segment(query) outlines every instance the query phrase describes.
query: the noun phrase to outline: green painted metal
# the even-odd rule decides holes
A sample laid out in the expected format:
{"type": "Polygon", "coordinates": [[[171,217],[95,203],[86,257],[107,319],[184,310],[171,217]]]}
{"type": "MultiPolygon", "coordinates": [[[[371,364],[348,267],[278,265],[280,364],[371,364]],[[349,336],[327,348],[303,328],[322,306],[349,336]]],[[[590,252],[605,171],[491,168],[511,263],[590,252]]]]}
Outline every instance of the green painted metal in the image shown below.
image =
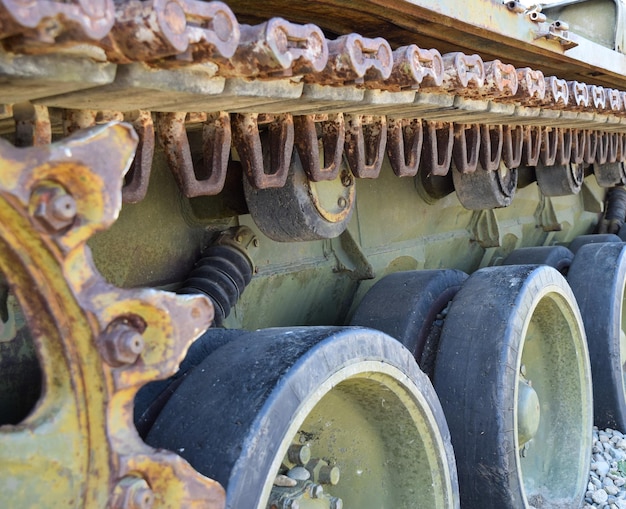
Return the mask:
{"type": "Polygon", "coordinates": [[[225,325],[250,329],[269,326],[341,324],[346,322],[353,308],[375,281],[387,274],[401,270],[451,268],[471,272],[482,266],[497,264],[516,248],[569,242],[577,235],[591,232],[601,210],[604,190],[597,185],[593,176],[588,177],[580,195],[547,199],[542,197],[536,184],[519,189],[510,207],[489,212],[474,212],[464,209],[453,194],[431,204],[426,203],[416,191],[413,178],[396,178],[386,159],[379,179],[374,180],[356,179],[356,208],[347,231],[338,239],[289,243],[275,242],[262,235],[250,215],[230,212],[225,203],[242,203],[241,190],[228,189],[219,196],[188,199],[181,196],[161,157],[156,157],[147,199],[137,205],[124,205],[119,219],[108,231],[100,233],[90,241],[97,267],[109,281],[122,286],[158,285],[172,290],[183,281],[203,248],[210,244],[216,233],[234,225],[249,225],[261,242],[254,258],[256,273],[225,325]]]}

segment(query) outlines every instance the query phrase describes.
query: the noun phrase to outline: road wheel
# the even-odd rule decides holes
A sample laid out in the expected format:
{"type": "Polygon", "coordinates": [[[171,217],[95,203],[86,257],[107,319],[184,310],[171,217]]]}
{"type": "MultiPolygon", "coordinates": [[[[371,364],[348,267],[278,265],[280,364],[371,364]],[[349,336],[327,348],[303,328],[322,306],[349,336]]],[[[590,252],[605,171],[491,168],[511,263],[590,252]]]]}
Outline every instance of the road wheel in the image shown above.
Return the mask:
{"type": "Polygon", "coordinates": [[[383,278],[370,289],[359,305],[351,321],[351,325],[358,325],[380,330],[397,339],[412,352],[420,367],[427,375],[432,376],[445,310],[467,277],[466,273],[456,270],[424,270],[393,273],[383,278]]]}
{"type": "Polygon", "coordinates": [[[574,255],[571,251],[563,246],[540,246],[538,247],[528,247],[516,249],[505,258],[503,265],[547,265],[556,269],[562,274],[566,274],[572,262],[574,255]]]}
{"type": "Polygon", "coordinates": [[[577,194],[581,189],[584,178],[584,169],[583,165],[572,164],[548,166],[538,164],[535,171],[536,175],[537,183],[543,195],[548,196],[563,196],[577,194]]]}
{"type": "Polygon", "coordinates": [[[312,507],[379,507],[414,508],[416,499],[427,508],[458,508],[458,494],[454,458],[444,417],[430,381],[418,368],[410,353],[396,341],[380,332],[366,329],[317,327],[289,329],[268,329],[247,334],[231,341],[217,350],[190,372],[163,409],[148,435],[147,442],[179,452],[202,473],[219,479],[227,489],[227,508],[312,507]]]}
{"type": "Polygon", "coordinates": [[[458,199],[463,207],[470,210],[479,210],[506,207],[510,205],[515,193],[517,182],[517,169],[508,169],[502,161],[496,171],[486,171],[479,166],[474,172],[462,173],[453,165],[450,170],[453,175],[454,185],[458,199]]]}
{"type": "Polygon", "coordinates": [[[308,179],[298,154],[295,150],[292,155],[291,163],[286,182],[283,187],[258,189],[254,188],[247,179],[244,179],[244,192],[249,211],[255,223],[262,232],[274,241],[287,242],[334,238],[340,235],[346,229],[354,209],[356,192],[354,179],[344,160],[339,170],[338,175],[334,180],[314,182],[308,179]]]}
{"type": "Polygon", "coordinates": [[[613,234],[589,234],[587,235],[581,235],[577,237],[570,243],[569,248],[575,255],[582,246],[589,244],[606,243],[623,243],[622,239],[617,235],[613,234]]]}
{"type": "Polygon", "coordinates": [[[555,269],[545,266],[506,266],[485,268],[471,275],[453,300],[443,328],[434,376],[434,384],[448,421],[457,460],[462,506],[499,509],[529,507],[578,507],[586,490],[592,438],[592,395],[589,360],[582,321],[575,299],[567,283],[555,269]]]}
{"type": "Polygon", "coordinates": [[[602,429],[611,428],[626,432],[626,372],[624,366],[626,362],[626,306],[624,306],[626,278],[626,243],[606,243],[604,244],[589,244],[581,247],[576,254],[568,275],[568,280],[577,299],[585,325],[589,348],[594,386],[594,414],[595,424],[602,429]]]}

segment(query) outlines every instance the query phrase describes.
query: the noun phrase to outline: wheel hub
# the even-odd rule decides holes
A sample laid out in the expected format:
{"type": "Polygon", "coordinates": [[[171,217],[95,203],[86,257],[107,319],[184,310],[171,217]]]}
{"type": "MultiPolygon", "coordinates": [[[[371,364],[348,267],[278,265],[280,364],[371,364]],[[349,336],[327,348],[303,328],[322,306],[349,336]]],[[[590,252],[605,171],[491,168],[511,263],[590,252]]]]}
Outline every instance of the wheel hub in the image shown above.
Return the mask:
{"type": "Polygon", "coordinates": [[[526,380],[522,375],[518,383],[518,400],[517,404],[518,418],[518,445],[521,447],[530,441],[535,435],[539,427],[540,421],[540,405],[538,396],[530,381],[526,380]]]}

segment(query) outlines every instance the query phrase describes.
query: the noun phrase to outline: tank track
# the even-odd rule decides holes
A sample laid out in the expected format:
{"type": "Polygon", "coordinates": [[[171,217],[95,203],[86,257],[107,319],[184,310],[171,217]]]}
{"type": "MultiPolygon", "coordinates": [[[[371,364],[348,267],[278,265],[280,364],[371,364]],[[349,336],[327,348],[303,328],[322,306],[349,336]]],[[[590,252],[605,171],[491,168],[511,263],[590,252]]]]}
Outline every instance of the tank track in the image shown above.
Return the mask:
{"type": "MultiPolygon", "coordinates": [[[[276,17],[258,25],[242,25],[224,3],[189,0],[141,2],[61,2],[38,0],[25,9],[8,0],[0,2],[1,38],[0,71],[5,77],[0,126],[5,134],[15,132],[17,146],[48,144],[53,137],[110,120],[129,120],[140,135],[138,153],[123,189],[124,202],[136,202],[145,197],[156,140],[164,148],[169,166],[186,197],[216,195],[223,189],[232,145],[237,151],[251,186],[258,189],[283,187],[295,148],[311,181],[335,179],[344,153],[356,178],[377,178],[386,153],[397,176],[414,176],[418,171],[439,177],[448,174],[451,163],[463,174],[524,166],[592,165],[604,186],[622,183],[623,171],[614,164],[626,161],[626,91],[562,79],[529,67],[517,68],[499,60],[485,62],[477,54],[445,53],[408,44],[394,49],[385,39],[346,34],[330,41],[316,24],[297,25],[276,17]],[[204,162],[201,168],[193,161],[187,131],[202,128],[204,162]],[[264,145],[271,147],[269,161],[263,161],[264,145]],[[324,161],[317,152],[318,137],[323,145],[324,161]],[[260,132],[268,132],[269,144],[262,143],[260,132]]],[[[462,200],[467,208],[493,208],[492,204],[462,200]]]]}
{"type": "MultiPolygon", "coordinates": [[[[147,290],[119,290],[108,285],[92,265],[86,239],[113,223],[122,202],[135,203],[145,198],[158,142],[184,197],[214,196],[223,191],[233,154],[238,157],[250,187],[259,190],[285,187],[294,152],[310,182],[348,179],[345,188],[352,187],[352,176],[339,170],[345,158],[354,178],[377,179],[386,156],[397,177],[475,175],[477,179],[453,181],[465,208],[480,209],[510,205],[516,182],[493,200],[478,192],[484,174],[506,176],[523,166],[533,167],[544,195],[578,193],[584,172],[591,167],[602,187],[626,184],[626,91],[544,75],[543,71],[461,52],[446,53],[352,33],[332,38],[315,24],[296,24],[277,17],[256,25],[244,25],[225,3],[190,0],[112,1],[0,0],[0,133],[24,149],[6,149],[7,178],[0,178],[0,217],[8,218],[1,238],[15,255],[0,264],[13,288],[62,288],[45,295],[54,303],[50,308],[33,298],[30,313],[49,311],[56,324],[38,324],[59,340],[53,345],[37,345],[46,379],[54,380],[64,354],[73,387],[65,387],[64,403],[89,418],[62,421],[50,433],[41,422],[27,421],[19,431],[44,437],[33,448],[68,431],[80,437],[73,446],[82,453],[67,460],[63,472],[74,469],[79,487],[49,495],[51,500],[94,507],[223,507],[224,492],[218,484],[198,474],[178,456],[149,448],[136,435],[132,422],[133,397],[143,383],[172,374],[190,342],[213,320],[215,308],[203,297],[178,296],[147,290]],[[121,120],[130,123],[137,134],[137,149],[126,178],[124,161],[108,166],[108,151],[131,153],[135,135],[117,124],[118,136],[132,141],[104,141],[90,155],[85,147],[98,130],[72,134],[83,129],[121,120]],[[79,146],[94,169],[81,173],[87,183],[84,188],[73,173],[71,154],[79,146]],[[191,136],[202,137],[202,163],[192,156],[191,136]],[[68,164],[41,177],[39,169],[59,160],[68,164]],[[142,334],[146,333],[157,347],[144,352],[142,334]]],[[[0,435],[13,477],[6,482],[20,487],[49,469],[47,463],[22,473],[24,443],[12,431],[0,435]]],[[[39,415],[52,420],[57,414],[43,405],[39,415]]],[[[57,469],[60,452],[52,449],[49,462],[57,469]]],[[[227,298],[213,300],[224,307],[233,303],[227,298]]],[[[244,289],[240,284],[232,286],[235,295],[244,289]]],[[[511,11],[520,8],[516,2],[508,2],[511,11]]]]}

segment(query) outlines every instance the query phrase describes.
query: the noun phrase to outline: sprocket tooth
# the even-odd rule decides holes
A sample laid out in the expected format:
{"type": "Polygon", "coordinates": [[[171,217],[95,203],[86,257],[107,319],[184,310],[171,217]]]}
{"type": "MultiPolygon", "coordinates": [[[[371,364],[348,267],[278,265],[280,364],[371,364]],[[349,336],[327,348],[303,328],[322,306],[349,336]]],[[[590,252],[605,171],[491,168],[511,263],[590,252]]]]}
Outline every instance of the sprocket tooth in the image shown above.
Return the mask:
{"type": "Polygon", "coordinates": [[[96,232],[106,229],[117,219],[122,204],[120,191],[124,176],[132,162],[138,138],[131,126],[123,123],[110,123],[80,131],[65,139],[47,146],[16,148],[7,143],[0,143],[0,160],[3,170],[0,180],[0,189],[10,193],[28,208],[35,224],[40,231],[54,236],[57,243],[66,252],[84,242],[96,232]]]}
{"type": "Polygon", "coordinates": [[[209,508],[218,509],[224,507],[225,492],[221,485],[213,481],[207,483],[208,479],[197,472],[181,457],[168,451],[159,450],[149,455],[136,455],[123,459],[120,471],[128,475],[134,472],[142,472],[148,481],[153,491],[158,494],[155,506],[161,509],[205,509],[209,508]],[[178,479],[187,479],[186,483],[182,485],[178,479]]]}
{"type": "Polygon", "coordinates": [[[99,349],[106,363],[111,367],[116,391],[131,387],[138,388],[147,382],[157,379],[162,379],[174,374],[192,342],[208,328],[213,319],[214,311],[213,306],[209,299],[200,295],[188,295],[182,296],[167,292],[148,289],[136,290],[120,290],[112,287],[104,288],[101,283],[89,289],[90,297],[79,297],[83,307],[97,314],[102,332],[97,341],[99,349]],[[123,352],[118,354],[118,359],[111,358],[110,350],[114,350],[128,338],[134,338],[143,345],[133,360],[124,363],[123,352]]]}

